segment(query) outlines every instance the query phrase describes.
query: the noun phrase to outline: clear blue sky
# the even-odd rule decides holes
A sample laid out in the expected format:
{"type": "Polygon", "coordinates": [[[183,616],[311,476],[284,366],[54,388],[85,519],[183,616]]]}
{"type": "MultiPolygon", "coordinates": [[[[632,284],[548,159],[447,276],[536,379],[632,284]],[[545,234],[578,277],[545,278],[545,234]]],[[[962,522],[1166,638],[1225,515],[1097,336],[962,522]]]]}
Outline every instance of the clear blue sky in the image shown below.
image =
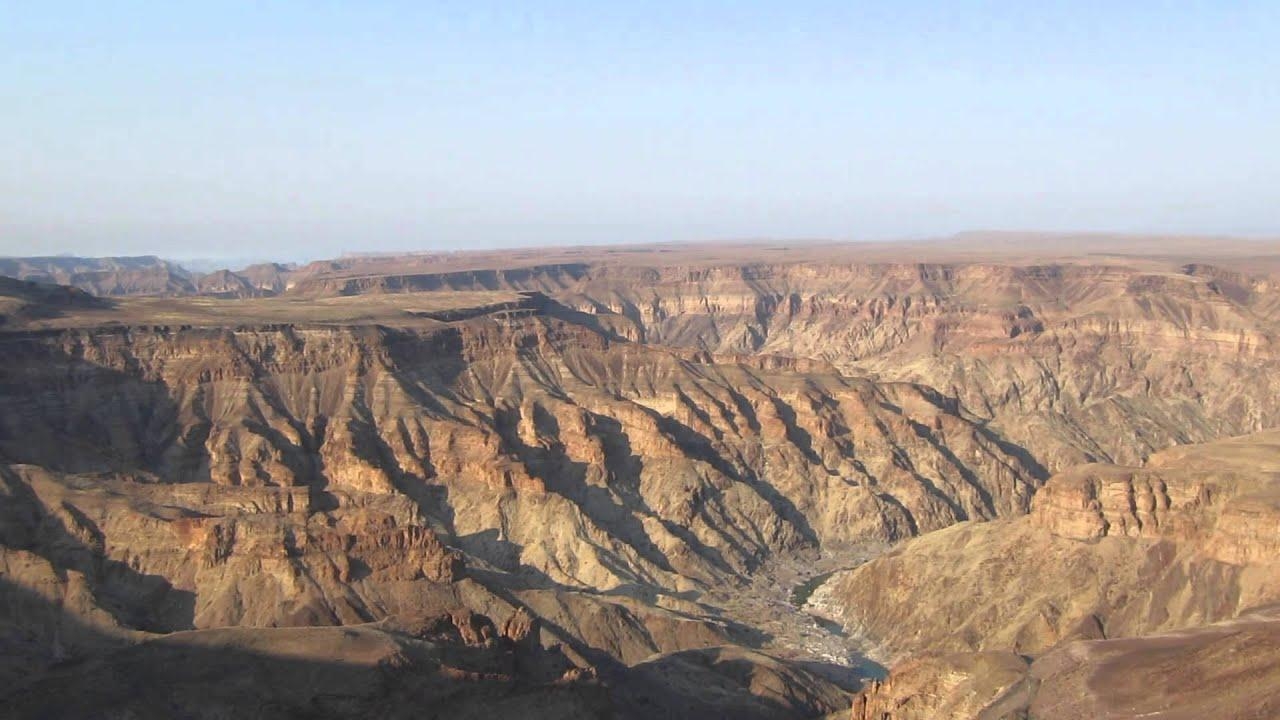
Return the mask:
{"type": "Polygon", "coordinates": [[[47,2],[0,0],[0,254],[157,252],[170,256],[326,257],[345,251],[762,237],[861,239],[928,236],[981,228],[1280,234],[1280,2],[887,2],[881,3],[615,2],[47,2]]]}

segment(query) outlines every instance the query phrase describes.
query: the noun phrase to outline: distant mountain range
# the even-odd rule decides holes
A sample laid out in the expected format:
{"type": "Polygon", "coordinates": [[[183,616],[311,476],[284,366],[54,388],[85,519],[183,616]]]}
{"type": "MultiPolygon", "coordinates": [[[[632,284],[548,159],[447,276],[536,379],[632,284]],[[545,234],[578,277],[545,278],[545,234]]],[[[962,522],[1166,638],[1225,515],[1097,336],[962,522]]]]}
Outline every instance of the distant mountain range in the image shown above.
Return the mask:
{"type": "Polygon", "coordinates": [[[109,257],[93,258],[66,256],[0,257],[0,275],[32,282],[72,286],[98,296],[150,295],[154,296],[209,295],[228,297],[254,297],[278,294],[286,288],[286,276],[295,266],[272,263],[253,265],[235,271],[224,269],[203,272],[193,271],[175,262],[154,256],[109,257]]]}

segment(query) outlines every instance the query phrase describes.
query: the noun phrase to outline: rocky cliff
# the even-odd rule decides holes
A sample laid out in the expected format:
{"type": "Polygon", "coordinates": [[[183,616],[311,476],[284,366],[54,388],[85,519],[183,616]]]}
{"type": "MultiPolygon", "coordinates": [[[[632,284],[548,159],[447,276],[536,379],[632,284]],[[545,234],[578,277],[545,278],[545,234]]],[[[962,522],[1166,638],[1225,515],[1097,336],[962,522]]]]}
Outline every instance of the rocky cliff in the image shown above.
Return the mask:
{"type": "Polygon", "coordinates": [[[1280,434],[1274,431],[1201,445],[1180,447],[1158,453],[1142,468],[1090,464],[1053,476],[1036,495],[1030,515],[1018,519],[958,526],[912,541],[850,573],[839,575],[815,594],[815,602],[841,615],[854,630],[878,641],[884,654],[907,659],[895,666],[891,679],[873,686],[855,703],[855,717],[900,720],[946,715],[977,718],[1102,716],[1119,707],[1147,706],[1155,717],[1264,717],[1271,701],[1263,685],[1215,690],[1210,701],[1203,698],[1209,675],[1230,686],[1240,672],[1271,684],[1262,668],[1272,662],[1265,639],[1275,632],[1275,618],[1233,619],[1280,599],[1275,546],[1280,519],[1280,434]],[[1191,684],[1182,688],[1168,678],[1175,675],[1191,684]]]}
{"type": "Polygon", "coordinates": [[[500,324],[484,319],[426,332],[385,328],[100,329],[9,336],[6,351],[11,361],[0,373],[0,449],[10,460],[73,473],[120,471],[145,473],[149,482],[309,488],[322,504],[344,494],[407,497],[463,550],[503,569],[527,568],[561,584],[604,590],[633,583],[681,592],[746,571],[771,552],[827,543],[905,537],[963,520],[1024,513],[1043,472],[947,399],[919,385],[875,383],[773,363],[732,362],[611,340],[597,331],[540,316],[500,324]]]}
{"type": "Polygon", "coordinates": [[[596,317],[625,336],[643,342],[741,355],[773,355],[824,360],[846,374],[925,384],[954,399],[1054,470],[1089,461],[1133,463],[1173,443],[1194,443],[1271,427],[1278,422],[1274,312],[1280,299],[1280,286],[1268,275],[1253,276],[1203,262],[1150,268],[1135,259],[1134,266],[1076,261],[1062,264],[850,262],[657,265],[569,263],[494,270],[363,276],[356,265],[300,281],[293,291],[311,295],[497,289],[544,292],[567,307],[596,317]]]}
{"type": "MultiPolygon", "coordinates": [[[[6,698],[22,698],[22,717],[74,714],[87,706],[158,716],[160,696],[107,692],[124,668],[161,668],[181,697],[234,665],[262,669],[207,709],[209,718],[263,706],[322,715],[399,712],[393,699],[463,712],[510,711],[519,701],[557,715],[808,717],[848,709],[858,649],[903,662],[854,706],[865,718],[1024,714],[1041,689],[1093,666],[1059,659],[1063,648],[1221,622],[1277,597],[1275,487],[1280,441],[1271,433],[1189,446],[1280,424],[1273,319],[1280,297],[1268,278],[1206,263],[792,262],[609,262],[553,258],[546,262],[473,268],[457,258],[428,258],[399,272],[369,272],[372,260],[202,275],[185,298],[101,300],[77,291],[21,283],[0,287],[6,321],[0,328],[0,633],[6,698]],[[797,641],[750,626],[729,605],[779,568],[796,580],[853,564],[854,548],[901,541],[898,549],[825,582],[809,603],[847,626],[805,625],[797,641]],[[276,690],[276,680],[305,677],[296,695],[276,690]],[[344,660],[362,669],[338,680],[344,660]]],[[[778,614],[773,594],[742,605],[778,614]]]]}
{"type": "Polygon", "coordinates": [[[1273,431],[1240,438],[1158,452],[1144,468],[1086,465],[1053,476],[1037,495],[1029,516],[1000,522],[961,525],[912,541],[854,571],[835,577],[817,598],[840,610],[851,627],[883,642],[886,651],[897,656],[944,651],[1003,649],[1035,654],[1068,639],[1131,636],[1228,619],[1244,610],[1280,599],[1274,544],[1280,516],[1280,435],[1273,431]]]}

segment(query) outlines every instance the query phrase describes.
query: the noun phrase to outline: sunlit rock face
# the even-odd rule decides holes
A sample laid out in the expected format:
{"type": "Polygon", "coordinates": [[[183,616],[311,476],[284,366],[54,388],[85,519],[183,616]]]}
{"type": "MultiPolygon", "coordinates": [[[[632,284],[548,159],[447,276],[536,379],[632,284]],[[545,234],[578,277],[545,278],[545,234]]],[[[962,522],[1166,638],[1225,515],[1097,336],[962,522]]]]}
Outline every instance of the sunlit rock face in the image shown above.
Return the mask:
{"type": "MultiPolygon", "coordinates": [[[[502,709],[525,697],[547,714],[802,717],[850,710],[868,717],[967,716],[1050,702],[1027,688],[1055,677],[1067,647],[1223,622],[1277,597],[1276,438],[1259,430],[1280,424],[1273,317],[1280,295],[1267,278],[1205,264],[840,261],[681,261],[571,261],[485,268],[414,266],[376,274],[357,261],[299,268],[268,266],[159,282],[164,266],[105,268],[80,290],[19,282],[0,284],[0,584],[6,684],[36,682],[26,718],[56,711],[61,662],[88,662],[94,683],[195,653],[189,676],[171,668],[173,684],[192,689],[248,657],[266,663],[246,694],[213,701],[208,717],[263,701],[304,713],[306,695],[272,695],[274,679],[298,674],[343,687],[323,712],[397,713],[374,673],[329,677],[336,664],[390,669],[395,696],[440,703],[456,681],[457,708],[502,709]],[[727,588],[750,588],[780,562],[793,569],[856,547],[902,542],[886,555],[827,580],[808,603],[844,626],[846,647],[901,666],[862,696],[811,658],[710,602],[727,588]]],[[[100,693],[86,680],[76,701],[152,711],[151,700],[100,693]]]]}

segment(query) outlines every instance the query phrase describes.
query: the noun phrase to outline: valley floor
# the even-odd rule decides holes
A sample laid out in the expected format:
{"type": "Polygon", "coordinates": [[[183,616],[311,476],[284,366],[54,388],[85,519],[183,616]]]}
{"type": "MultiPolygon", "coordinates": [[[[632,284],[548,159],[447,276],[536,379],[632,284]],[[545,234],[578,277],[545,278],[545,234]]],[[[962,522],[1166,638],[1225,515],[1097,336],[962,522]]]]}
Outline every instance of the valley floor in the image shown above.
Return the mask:
{"type": "Polygon", "coordinates": [[[718,611],[724,618],[748,627],[759,633],[758,640],[762,649],[781,658],[796,661],[811,671],[848,690],[857,690],[866,678],[880,679],[886,671],[874,658],[874,652],[855,638],[850,637],[839,624],[826,618],[812,605],[807,603],[809,593],[826,578],[839,571],[858,567],[883,553],[889,547],[882,543],[869,543],[829,549],[808,555],[779,556],[770,560],[754,573],[749,584],[716,588],[704,594],[700,601],[718,611]]]}

